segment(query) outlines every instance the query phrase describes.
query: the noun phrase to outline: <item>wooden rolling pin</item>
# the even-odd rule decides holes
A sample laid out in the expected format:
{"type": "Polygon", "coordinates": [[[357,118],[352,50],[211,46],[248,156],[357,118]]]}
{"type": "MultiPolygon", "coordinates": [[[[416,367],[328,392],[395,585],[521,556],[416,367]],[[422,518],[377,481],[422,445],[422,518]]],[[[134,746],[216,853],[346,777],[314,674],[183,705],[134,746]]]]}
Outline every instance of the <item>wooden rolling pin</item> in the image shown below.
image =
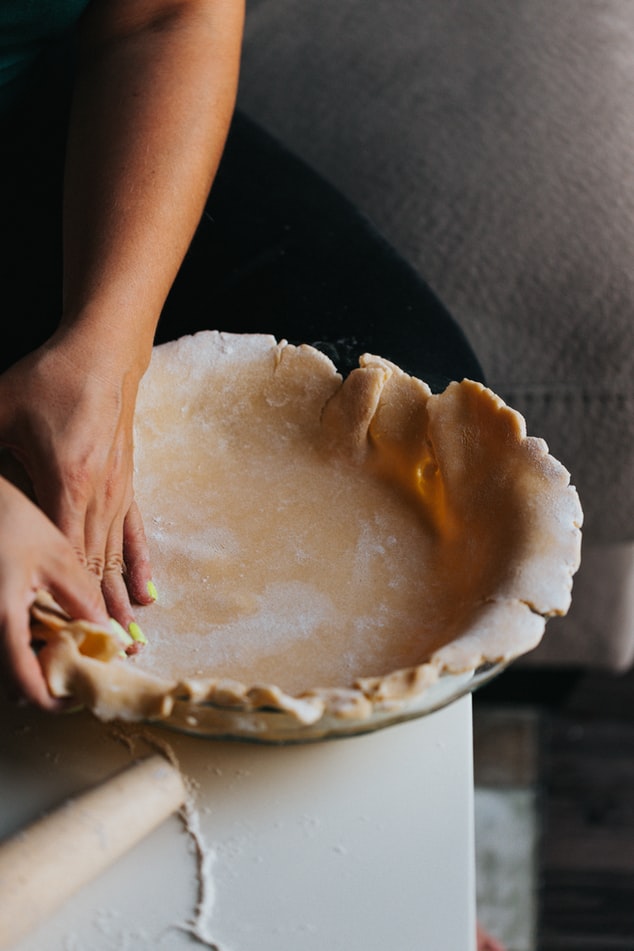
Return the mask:
{"type": "Polygon", "coordinates": [[[35,822],[0,846],[0,948],[7,949],[50,914],[79,888],[93,878],[139,841],[183,804],[186,793],[180,772],[161,756],[154,755],[132,765],[89,791],[68,801],[55,811],[35,822]]]}

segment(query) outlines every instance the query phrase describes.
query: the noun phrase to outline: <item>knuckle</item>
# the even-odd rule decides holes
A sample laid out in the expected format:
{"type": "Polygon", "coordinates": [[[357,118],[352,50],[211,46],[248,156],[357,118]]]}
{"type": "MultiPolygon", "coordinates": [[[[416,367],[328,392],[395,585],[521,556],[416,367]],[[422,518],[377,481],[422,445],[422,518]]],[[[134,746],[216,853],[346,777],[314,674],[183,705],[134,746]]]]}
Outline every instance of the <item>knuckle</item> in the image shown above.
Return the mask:
{"type": "Polygon", "coordinates": [[[122,555],[118,553],[107,556],[104,566],[104,575],[113,576],[119,576],[124,574],[125,570],[125,564],[122,555]]]}
{"type": "Polygon", "coordinates": [[[103,578],[105,565],[103,557],[93,555],[89,556],[85,556],[85,564],[86,568],[100,580],[103,578]]]}
{"type": "MultiPolygon", "coordinates": [[[[72,545],[72,550],[79,563],[83,567],[88,567],[88,563],[85,551],[78,545],[72,545]]],[[[60,560],[65,560],[66,551],[62,550],[60,553],[60,560]]]]}

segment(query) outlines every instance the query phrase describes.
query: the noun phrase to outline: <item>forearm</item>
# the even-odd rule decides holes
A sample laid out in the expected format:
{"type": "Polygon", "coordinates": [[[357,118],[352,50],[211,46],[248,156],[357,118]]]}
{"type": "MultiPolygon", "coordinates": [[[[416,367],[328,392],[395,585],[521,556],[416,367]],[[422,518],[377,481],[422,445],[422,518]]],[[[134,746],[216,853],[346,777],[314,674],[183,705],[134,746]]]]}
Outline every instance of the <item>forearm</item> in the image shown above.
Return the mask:
{"type": "Polygon", "coordinates": [[[164,302],[198,222],[221,155],[235,100],[243,12],[240,0],[198,0],[168,4],[146,0],[94,0],[82,29],[79,73],[69,136],[65,195],[64,234],[65,256],[63,330],[78,331],[88,345],[129,370],[129,363],[142,372],[149,359],[155,327],[164,302]]]}

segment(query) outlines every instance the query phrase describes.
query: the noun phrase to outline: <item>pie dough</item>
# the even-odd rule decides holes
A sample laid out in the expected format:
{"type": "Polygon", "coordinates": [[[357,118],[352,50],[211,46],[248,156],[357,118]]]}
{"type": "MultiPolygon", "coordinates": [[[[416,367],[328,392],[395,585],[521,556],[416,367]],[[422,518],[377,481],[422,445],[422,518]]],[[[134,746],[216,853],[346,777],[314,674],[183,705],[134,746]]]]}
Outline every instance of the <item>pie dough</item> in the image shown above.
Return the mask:
{"type": "Polygon", "coordinates": [[[549,616],[566,613],[580,550],[581,507],[568,473],[539,438],[526,437],[524,419],[478,382],[451,383],[439,396],[386,360],[366,354],[344,382],[327,356],[308,346],[295,347],[268,336],[205,332],[157,347],[139,393],[136,423],[136,496],[144,516],[159,601],[135,611],[149,643],[138,655],[122,659],[115,635],[80,621],[69,623],[53,605],[39,598],[33,613],[46,644],[39,656],[53,695],[75,697],[102,718],[157,719],[195,730],[206,721],[213,732],[277,739],[369,727],[377,718],[417,712],[426,693],[445,678],[470,673],[485,663],[505,663],[537,645],[549,616]]]}

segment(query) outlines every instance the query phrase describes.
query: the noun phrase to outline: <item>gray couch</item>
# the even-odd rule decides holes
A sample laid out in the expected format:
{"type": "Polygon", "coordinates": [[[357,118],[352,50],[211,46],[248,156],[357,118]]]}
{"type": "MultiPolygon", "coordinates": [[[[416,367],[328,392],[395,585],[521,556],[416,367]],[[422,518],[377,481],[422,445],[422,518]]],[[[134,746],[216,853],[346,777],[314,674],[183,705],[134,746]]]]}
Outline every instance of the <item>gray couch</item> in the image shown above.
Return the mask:
{"type": "Polygon", "coordinates": [[[633,326],[634,320],[634,4],[629,0],[311,0],[249,0],[239,104],[354,201],[395,246],[419,270],[462,325],[482,363],[490,386],[526,417],[529,433],[542,436],[571,472],[585,511],[583,556],[568,617],[550,622],[543,643],[528,659],[529,663],[625,669],[634,662],[633,326]]]}

